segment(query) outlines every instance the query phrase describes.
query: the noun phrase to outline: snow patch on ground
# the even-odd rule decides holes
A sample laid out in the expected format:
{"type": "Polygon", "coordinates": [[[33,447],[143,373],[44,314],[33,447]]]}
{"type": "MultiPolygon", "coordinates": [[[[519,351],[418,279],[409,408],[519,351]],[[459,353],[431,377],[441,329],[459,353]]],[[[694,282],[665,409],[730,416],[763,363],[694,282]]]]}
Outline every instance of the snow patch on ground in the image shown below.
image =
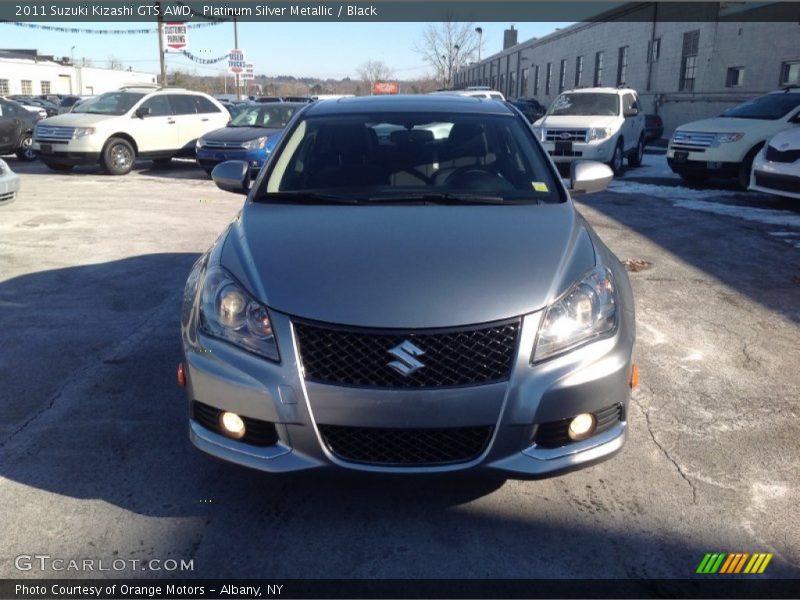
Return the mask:
{"type": "Polygon", "coordinates": [[[674,201],[675,206],[688,209],[735,217],[750,221],[771,225],[779,225],[800,228],[800,214],[788,211],[765,209],[746,206],[725,204],[694,199],[687,199],[681,198],[674,201]]]}
{"type": "Polygon", "coordinates": [[[622,178],[628,177],[641,178],[663,178],[680,180],[679,176],[672,171],[667,163],[666,154],[644,154],[641,165],[634,168],[628,168],[622,178]]]}
{"type": "Polygon", "coordinates": [[[715,189],[696,189],[666,185],[659,185],[621,180],[614,180],[610,185],[608,189],[613,192],[625,194],[639,194],[652,197],[671,200],[688,199],[692,199],[697,200],[718,197],[726,192],[715,189]]]}

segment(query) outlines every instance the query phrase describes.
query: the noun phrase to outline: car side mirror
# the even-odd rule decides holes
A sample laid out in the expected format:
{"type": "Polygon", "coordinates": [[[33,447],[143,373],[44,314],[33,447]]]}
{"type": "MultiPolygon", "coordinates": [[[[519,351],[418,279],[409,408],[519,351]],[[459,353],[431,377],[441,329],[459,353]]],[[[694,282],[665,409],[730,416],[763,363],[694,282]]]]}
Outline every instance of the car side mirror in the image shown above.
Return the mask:
{"type": "Polygon", "coordinates": [[[625,118],[629,118],[637,116],[639,114],[639,110],[636,108],[631,108],[624,112],[624,116],[625,118]]]}
{"type": "Polygon", "coordinates": [[[250,185],[250,170],[249,163],[245,161],[227,161],[219,164],[212,170],[211,176],[218,188],[224,191],[246,195],[249,191],[250,185]]]}
{"type": "Polygon", "coordinates": [[[606,189],[613,179],[613,172],[610,167],[602,163],[594,161],[576,161],[571,164],[570,171],[570,191],[574,194],[588,194],[602,191],[606,189]]]}
{"type": "Polygon", "coordinates": [[[141,119],[145,118],[151,114],[151,109],[148,107],[139,107],[135,112],[135,116],[141,119]]]}

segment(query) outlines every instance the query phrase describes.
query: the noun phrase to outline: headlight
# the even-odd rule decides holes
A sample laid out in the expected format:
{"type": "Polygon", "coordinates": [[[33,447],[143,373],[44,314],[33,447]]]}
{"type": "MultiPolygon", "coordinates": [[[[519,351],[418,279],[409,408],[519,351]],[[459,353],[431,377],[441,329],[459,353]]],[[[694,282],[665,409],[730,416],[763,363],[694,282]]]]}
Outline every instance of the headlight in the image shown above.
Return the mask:
{"type": "Polygon", "coordinates": [[[229,342],[244,349],[274,361],[279,361],[278,348],[266,307],[255,300],[233,277],[220,267],[211,267],[207,271],[203,285],[200,309],[200,330],[207,334],[229,342]]]}
{"type": "Polygon", "coordinates": [[[617,304],[614,283],[610,271],[602,267],[598,267],[576,283],[558,300],[548,307],[541,323],[535,344],[532,362],[537,362],[553,356],[614,331],[617,323],[617,304]]]}
{"type": "Polygon", "coordinates": [[[10,170],[7,164],[4,160],[0,159],[0,175],[1,175],[10,170]]]}
{"type": "Polygon", "coordinates": [[[611,128],[591,128],[589,140],[603,140],[608,138],[612,136],[615,131],[611,128]]]}
{"type": "Polygon", "coordinates": [[[201,137],[202,138],[198,138],[196,142],[196,148],[201,148],[206,145],[206,141],[201,137]]]}
{"type": "Polygon", "coordinates": [[[242,147],[246,149],[263,149],[265,145],[268,138],[267,136],[263,136],[256,139],[250,140],[242,144],[242,147]]]}
{"type": "Polygon", "coordinates": [[[745,134],[741,132],[736,132],[734,133],[720,133],[716,135],[714,140],[715,144],[728,143],[739,141],[745,134]]]}
{"type": "Polygon", "coordinates": [[[76,127],[73,134],[73,139],[78,139],[95,134],[97,128],[91,127],[76,127]]]}

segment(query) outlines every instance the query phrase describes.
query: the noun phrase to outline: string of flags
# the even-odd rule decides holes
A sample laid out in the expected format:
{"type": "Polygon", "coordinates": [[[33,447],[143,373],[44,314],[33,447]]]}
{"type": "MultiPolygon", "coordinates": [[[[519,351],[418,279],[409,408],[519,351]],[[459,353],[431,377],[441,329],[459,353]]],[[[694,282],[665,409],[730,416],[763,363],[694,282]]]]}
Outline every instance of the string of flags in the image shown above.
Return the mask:
{"type": "MultiPolygon", "coordinates": [[[[94,29],[63,27],[59,27],[32,23],[19,22],[0,19],[0,23],[13,25],[18,27],[64,33],[83,34],[112,35],[147,34],[151,34],[156,33],[157,29],[153,28],[129,29],[94,29]]],[[[219,25],[222,21],[209,22],[188,24],[188,28],[195,29],[219,25]]],[[[222,60],[228,56],[223,57],[218,60],[222,60]]]]}
{"type": "Polygon", "coordinates": [[[189,59],[197,63],[202,64],[212,64],[220,62],[229,59],[230,54],[229,53],[214,59],[207,59],[199,57],[190,52],[186,50],[179,50],[179,52],[189,59]]]}

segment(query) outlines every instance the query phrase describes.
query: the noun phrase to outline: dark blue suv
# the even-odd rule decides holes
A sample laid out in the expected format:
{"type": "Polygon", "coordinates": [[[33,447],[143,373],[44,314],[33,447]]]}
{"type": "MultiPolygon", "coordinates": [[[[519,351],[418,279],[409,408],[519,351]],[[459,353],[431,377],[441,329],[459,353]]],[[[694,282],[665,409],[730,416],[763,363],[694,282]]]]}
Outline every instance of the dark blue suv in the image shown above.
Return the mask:
{"type": "Polygon", "coordinates": [[[210,173],[218,163],[230,160],[240,160],[248,162],[253,173],[257,173],[263,165],[280,138],[282,132],[296,112],[307,105],[306,103],[275,103],[245,106],[225,128],[214,130],[198,139],[196,146],[197,164],[210,173]]]}

